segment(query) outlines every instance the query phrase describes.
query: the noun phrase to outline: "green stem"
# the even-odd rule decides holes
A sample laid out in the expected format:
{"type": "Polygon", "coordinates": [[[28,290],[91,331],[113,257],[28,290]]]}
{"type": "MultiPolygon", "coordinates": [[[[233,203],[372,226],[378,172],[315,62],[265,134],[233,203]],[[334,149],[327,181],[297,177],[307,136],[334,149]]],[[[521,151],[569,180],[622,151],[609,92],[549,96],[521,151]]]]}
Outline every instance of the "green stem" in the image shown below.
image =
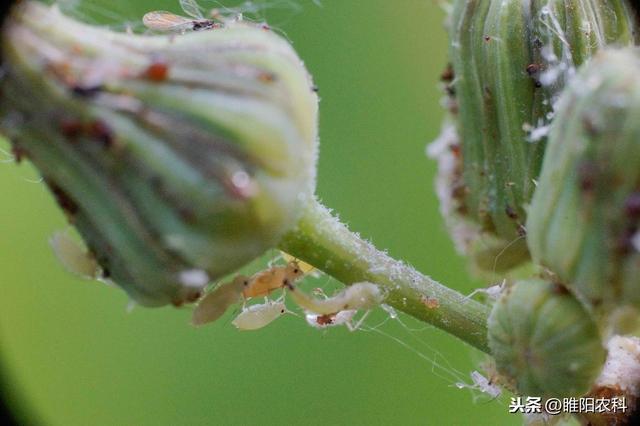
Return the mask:
{"type": "Polygon", "coordinates": [[[282,250],[313,265],[346,284],[363,281],[369,281],[377,284],[387,291],[386,303],[412,316],[435,326],[457,337],[480,350],[489,353],[487,341],[487,320],[489,309],[483,304],[476,302],[420,273],[411,267],[390,257],[356,234],[352,232],[315,199],[306,208],[296,229],[286,234],[280,244],[282,250]]]}

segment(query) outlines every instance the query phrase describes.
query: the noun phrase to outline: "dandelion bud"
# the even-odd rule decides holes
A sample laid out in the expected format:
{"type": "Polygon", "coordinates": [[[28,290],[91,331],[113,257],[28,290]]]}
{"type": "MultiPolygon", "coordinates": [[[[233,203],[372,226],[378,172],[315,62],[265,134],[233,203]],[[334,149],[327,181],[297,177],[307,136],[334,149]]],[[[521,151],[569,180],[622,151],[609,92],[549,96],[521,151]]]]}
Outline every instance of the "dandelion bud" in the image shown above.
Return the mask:
{"type": "Polygon", "coordinates": [[[5,75],[0,85],[1,129],[14,143],[14,150],[32,161],[72,222],[77,227],[106,275],[138,302],[150,306],[193,301],[207,282],[233,271],[275,245],[284,233],[295,227],[302,206],[313,194],[315,183],[317,101],[308,72],[289,44],[263,26],[231,21],[210,30],[168,35],[124,34],[83,24],[61,14],[56,8],[29,1],[17,6],[3,28],[2,55],[5,75]]]}
{"type": "MultiPolygon", "coordinates": [[[[451,68],[442,76],[449,95],[447,105],[455,119],[458,141],[452,148],[455,174],[450,174],[448,191],[442,191],[452,212],[476,225],[476,232],[488,236],[474,247],[468,247],[467,252],[487,250],[478,254],[478,266],[493,269],[507,269],[529,258],[525,242],[526,207],[534,191],[545,147],[548,126],[554,114],[554,105],[561,91],[574,74],[575,68],[590,58],[597,50],[606,45],[631,45],[638,27],[628,1],[562,0],[485,0],[460,0],[455,2],[449,22],[451,68]],[[502,258],[495,262],[497,252],[502,258]]],[[[477,243],[478,237],[466,240],[477,243]]]]}
{"type": "Polygon", "coordinates": [[[560,397],[579,396],[588,392],[601,370],[605,360],[605,353],[596,323],[586,309],[564,287],[539,280],[520,281],[507,290],[495,304],[488,320],[489,334],[489,344],[498,371],[511,388],[524,395],[546,397],[560,397]]]}
{"type": "Polygon", "coordinates": [[[553,125],[537,191],[532,201],[527,224],[530,250],[536,261],[551,270],[579,296],[604,314],[621,307],[640,307],[640,120],[640,52],[635,49],[602,51],[579,74],[569,87],[559,106],[557,115],[553,125]]]}

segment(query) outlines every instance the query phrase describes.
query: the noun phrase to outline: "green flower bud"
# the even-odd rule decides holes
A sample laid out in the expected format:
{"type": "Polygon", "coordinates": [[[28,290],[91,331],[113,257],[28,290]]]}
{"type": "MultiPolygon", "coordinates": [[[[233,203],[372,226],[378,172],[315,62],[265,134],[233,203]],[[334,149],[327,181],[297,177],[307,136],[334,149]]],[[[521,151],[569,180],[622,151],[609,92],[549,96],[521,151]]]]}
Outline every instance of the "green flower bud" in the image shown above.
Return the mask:
{"type": "Polygon", "coordinates": [[[554,113],[554,106],[559,94],[578,66],[604,45],[629,45],[633,43],[637,29],[635,17],[627,1],[569,0],[457,0],[449,20],[451,69],[442,76],[450,97],[447,104],[457,123],[459,142],[457,149],[458,174],[452,179],[448,193],[455,215],[476,225],[478,234],[483,234],[486,238],[469,238],[477,244],[466,251],[476,256],[479,266],[493,270],[508,269],[528,258],[525,237],[526,207],[534,191],[545,147],[548,127],[554,113]],[[495,263],[495,253],[501,253],[501,258],[495,263]]]}
{"type": "Polygon", "coordinates": [[[640,121],[640,51],[633,49],[604,51],[597,55],[579,74],[569,87],[561,102],[550,134],[549,143],[537,190],[533,198],[527,223],[530,250],[536,261],[548,268],[580,297],[604,313],[626,305],[640,307],[640,121]]]}
{"type": "Polygon", "coordinates": [[[209,282],[240,267],[276,244],[284,233],[295,227],[303,204],[312,197],[315,187],[317,97],[306,69],[289,44],[263,26],[231,21],[208,31],[153,36],[118,33],[80,23],[36,2],[27,2],[16,9],[4,26],[2,48],[5,75],[0,85],[1,130],[13,141],[15,151],[31,159],[73,224],[77,227],[105,273],[139,303],[146,305],[182,304],[197,297],[201,288],[209,282]]]}
{"type": "Polygon", "coordinates": [[[524,395],[546,397],[566,397],[583,395],[588,391],[602,369],[605,359],[605,353],[596,323],[586,309],[564,287],[534,279],[519,282],[506,290],[495,304],[488,320],[488,334],[489,344],[497,369],[511,388],[524,395]]]}

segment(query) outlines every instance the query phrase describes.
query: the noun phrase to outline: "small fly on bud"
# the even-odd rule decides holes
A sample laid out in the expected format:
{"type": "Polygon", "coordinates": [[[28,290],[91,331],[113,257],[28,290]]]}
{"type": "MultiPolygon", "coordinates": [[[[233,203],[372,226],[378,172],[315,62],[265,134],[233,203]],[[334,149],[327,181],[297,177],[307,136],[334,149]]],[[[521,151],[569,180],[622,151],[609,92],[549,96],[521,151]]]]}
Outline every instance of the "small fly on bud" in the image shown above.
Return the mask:
{"type": "Polygon", "coordinates": [[[180,4],[183,10],[189,17],[179,15],[166,11],[154,11],[146,13],[143,17],[143,23],[148,29],[165,32],[176,32],[183,33],[187,31],[197,31],[213,29],[221,26],[213,19],[205,18],[201,9],[194,0],[180,0],[180,4]]]}

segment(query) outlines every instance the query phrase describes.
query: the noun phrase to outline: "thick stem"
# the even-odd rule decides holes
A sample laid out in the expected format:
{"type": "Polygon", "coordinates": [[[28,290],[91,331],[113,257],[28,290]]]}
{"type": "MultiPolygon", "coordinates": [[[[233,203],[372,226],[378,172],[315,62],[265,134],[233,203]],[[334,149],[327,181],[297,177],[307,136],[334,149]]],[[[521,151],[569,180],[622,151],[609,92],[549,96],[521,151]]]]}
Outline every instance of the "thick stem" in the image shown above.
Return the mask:
{"type": "Polygon", "coordinates": [[[457,337],[480,350],[489,353],[487,341],[487,320],[489,308],[421,274],[411,267],[390,257],[356,234],[352,232],[316,200],[308,204],[296,229],[288,233],[280,243],[280,248],[290,254],[313,265],[346,284],[362,281],[369,281],[377,284],[387,291],[386,303],[416,318],[433,325],[457,337]]]}

